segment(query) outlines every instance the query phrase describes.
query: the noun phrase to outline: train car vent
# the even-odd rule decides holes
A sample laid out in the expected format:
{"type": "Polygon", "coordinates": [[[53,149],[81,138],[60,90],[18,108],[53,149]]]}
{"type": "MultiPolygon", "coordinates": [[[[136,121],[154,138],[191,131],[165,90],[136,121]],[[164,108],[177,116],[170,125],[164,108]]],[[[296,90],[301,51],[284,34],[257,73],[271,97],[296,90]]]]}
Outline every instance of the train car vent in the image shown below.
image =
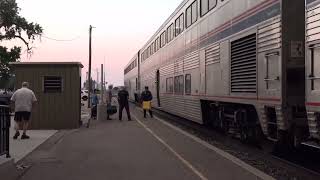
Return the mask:
{"type": "Polygon", "coordinates": [[[257,51],[256,38],[256,34],[253,34],[234,41],[231,44],[231,93],[256,93],[257,85],[257,72],[256,68],[257,64],[257,56],[256,58],[257,51]]]}

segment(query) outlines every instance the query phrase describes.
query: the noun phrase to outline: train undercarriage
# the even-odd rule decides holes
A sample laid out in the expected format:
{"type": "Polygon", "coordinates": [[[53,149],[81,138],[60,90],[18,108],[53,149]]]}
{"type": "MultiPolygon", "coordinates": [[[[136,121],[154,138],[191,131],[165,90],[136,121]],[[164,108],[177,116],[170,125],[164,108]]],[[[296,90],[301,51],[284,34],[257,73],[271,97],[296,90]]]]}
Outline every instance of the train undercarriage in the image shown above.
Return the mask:
{"type": "Polygon", "coordinates": [[[276,144],[275,148],[279,147],[279,149],[284,150],[299,148],[302,143],[307,140],[309,136],[309,132],[307,120],[306,111],[304,107],[293,107],[287,112],[278,108],[270,106],[264,106],[264,115],[265,122],[262,124],[255,106],[254,105],[220,102],[201,100],[202,114],[205,126],[209,126],[239,139],[243,142],[258,145],[265,139],[271,140],[276,144]],[[288,117],[289,125],[287,130],[279,128],[279,123],[288,117]],[[267,126],[264,132],[262,127],[263,125],[267,126]],[[290,113],[293,115],[289,117],[285,115],[290,113]]]}

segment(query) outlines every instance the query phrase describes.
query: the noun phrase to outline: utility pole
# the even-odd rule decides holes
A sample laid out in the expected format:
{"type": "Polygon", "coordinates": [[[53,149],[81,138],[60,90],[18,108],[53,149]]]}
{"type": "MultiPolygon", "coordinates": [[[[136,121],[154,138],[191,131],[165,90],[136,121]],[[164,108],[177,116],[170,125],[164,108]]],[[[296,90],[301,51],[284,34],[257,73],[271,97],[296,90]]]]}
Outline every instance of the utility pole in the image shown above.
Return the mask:
{"type": "Polygon", "coordinates": [[[89,83],[88,98],[88,108],[92,107],[91,106],[91,92],[92,88],[91,75],[91,52],[92,54],[91,49],[91,41],[92,27],[90,24],[89,29],[89,78],[88,76],[89,83]]]}
{"type": "Polygon", "coordinates": [[[104,104],[104,91],[103,76],[103,64],[101,64],[101,104],[104,104]]]}

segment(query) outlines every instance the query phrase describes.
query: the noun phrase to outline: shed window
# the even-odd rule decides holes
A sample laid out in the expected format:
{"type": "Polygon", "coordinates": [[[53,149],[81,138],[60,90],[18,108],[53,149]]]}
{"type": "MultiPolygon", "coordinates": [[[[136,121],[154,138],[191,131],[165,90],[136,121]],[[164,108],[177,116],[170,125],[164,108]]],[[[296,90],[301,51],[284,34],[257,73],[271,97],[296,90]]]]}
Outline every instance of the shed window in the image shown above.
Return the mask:
{"type": "Polygon", "coordinates": [[[173,78],[171,77],[172,78],[167,78],[166,81],[166,92],[169,93],[173,93],[173,78]]]}
{"type": "Polygon", "coordinates": [[[44,79],[43,85],[43,89],[45,93],[61,93],[62,91],[62,85],[63,87],[62,81],[62,77],[56,76],[45,76],[44,79]]]}
{"type": "Polygon", "coordinates": [[[175,77],[174,86],[174,90],[176,94],[183,94],[184,88],[184,82],[183,75],[179,75],[181,76],[177,76],[175,77]]]}
{"type": "Polygon", "coordinates": [[[185,94],[191,94],[191,74],[186,74],[185,77],[185,94]]]}

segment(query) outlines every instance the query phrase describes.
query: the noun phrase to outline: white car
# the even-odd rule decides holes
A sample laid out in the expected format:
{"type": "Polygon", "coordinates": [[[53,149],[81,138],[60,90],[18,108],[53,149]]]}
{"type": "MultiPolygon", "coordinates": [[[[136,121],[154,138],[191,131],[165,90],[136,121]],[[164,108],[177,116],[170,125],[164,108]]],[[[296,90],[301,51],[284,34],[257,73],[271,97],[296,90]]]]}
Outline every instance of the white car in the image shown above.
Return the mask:
{"type": "Polygon", "coordinates": [[[83,101],[87,101],[88,99],[88,90],[81,90],[81,98],[83,101]]]}

